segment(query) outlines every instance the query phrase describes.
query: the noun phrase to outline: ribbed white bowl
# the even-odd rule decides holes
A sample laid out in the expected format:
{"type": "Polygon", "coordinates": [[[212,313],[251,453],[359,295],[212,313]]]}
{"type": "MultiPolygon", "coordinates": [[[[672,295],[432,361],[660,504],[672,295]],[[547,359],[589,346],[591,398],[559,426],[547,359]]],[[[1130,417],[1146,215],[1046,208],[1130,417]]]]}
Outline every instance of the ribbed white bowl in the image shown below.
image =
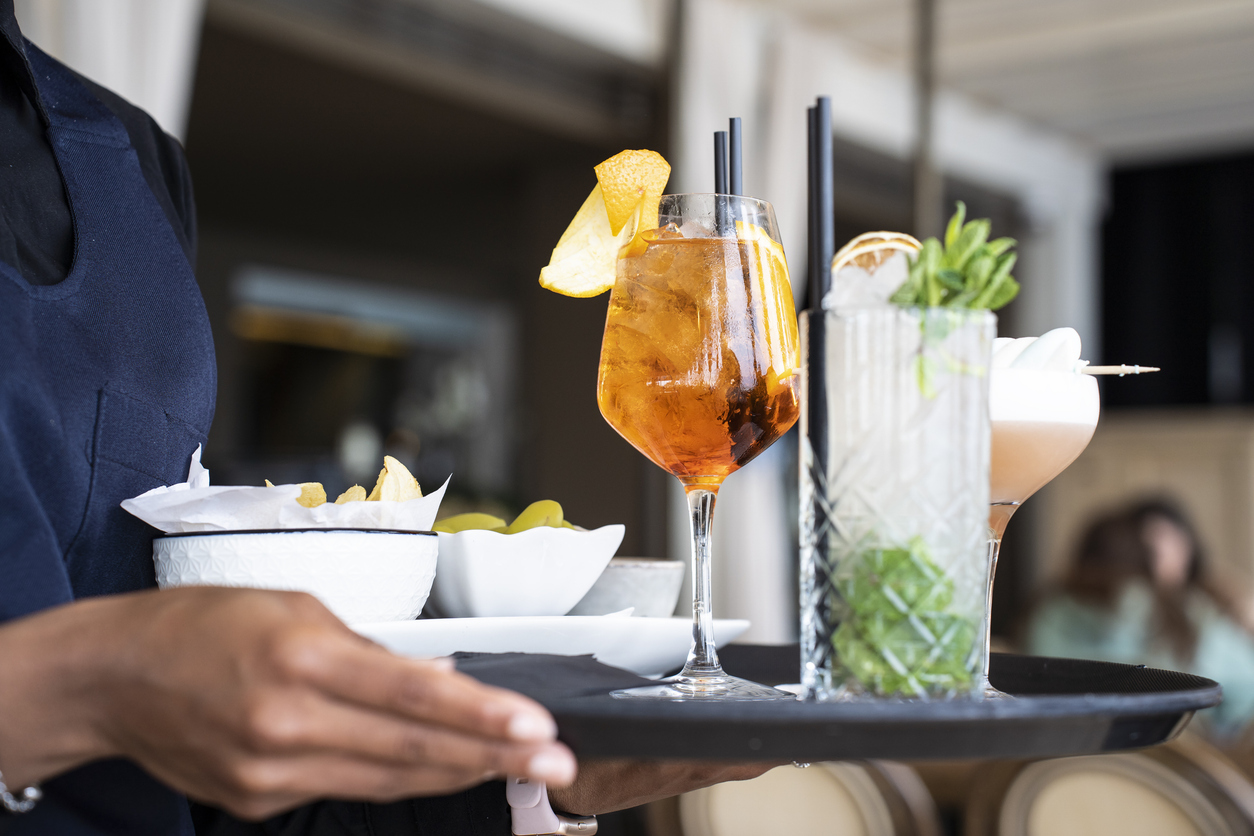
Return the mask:
{"type": "Polygon", "coordinates": [[[416,619],[426,602],[436,571],[438,544],[433,533],[351,529],[304,529],[277,531],[208,532],[162,536],[154,540],[154,558],[159,588],[199,585],[241,587],[309,592],[318,598],[341,620],[352,623],[416,619]]]}
{"type": "Polygon", "coordinates": [[[439,570],[432,593],[432,601],[442,616],[458,618],[508,616],[564,616],[583,597],[599,577],[621,543],[625,529],[623,525],[609,525],[590,531],[540,527],[509,535],[485,530],[469,530],[453,534],[439,533],[439,570]]]}
{"type": "Polygon", "coordinates": [[[592,616],[609,614],[632,608],[634,617],[655,617],[668,618],[674,615],[687,566],[683,561],[646,558],[614,557],[586,594],[568,614],[572,616],[592,616]]]}

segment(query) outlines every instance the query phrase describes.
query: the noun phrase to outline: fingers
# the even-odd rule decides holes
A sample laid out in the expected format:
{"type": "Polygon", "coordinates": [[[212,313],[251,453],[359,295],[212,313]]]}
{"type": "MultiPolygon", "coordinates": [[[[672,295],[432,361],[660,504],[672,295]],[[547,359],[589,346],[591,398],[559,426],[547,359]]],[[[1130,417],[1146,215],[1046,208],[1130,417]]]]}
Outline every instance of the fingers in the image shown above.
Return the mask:
{"type": "Polygon", "coordinates": [[[448,660],[419,661],[402,658],[378,647],[349,640],[330,641],[324,633],[307,645],[284,648],[278,664],[296,680],[304,681],[337,698],[409,718],[437,724],[481,737],[529,743],[554,741],[557,727],[548,713],[535,702],[516,693],[484,685],[453,670],[448,660]]]}
{"type": "Polygon", "coordinates": [[[282,754],[317,751],[347,753],[385,765],[406,766],[442,766],[452,770],[524,776],[562,787],[573,781],[576,767],[573,755],[562,744],[550,741],[518,742],[485,737],[352,704],[326,700],[322,695],[307,692],[280,696],[254,707],[248,719],[250,744],[259,754],[282,754]]]}
{"type": "Polygon", "coordinates": [[[485,685],[455,671],[449,659],[419,661],[402,658],[350,634],[329,634],[320,630],[287,635],[273,650],[270,664],[291,684],[317,695],[299,711],[291,710],[290,693],[269,703],[258,704],[251,726],[262,746],[338,749],[387,762],[449,766],[525,776],[561,787],[571,783],[578,767],[567,747],[555,743],[556,725],[544,707],[519,694],[485,685]]]}

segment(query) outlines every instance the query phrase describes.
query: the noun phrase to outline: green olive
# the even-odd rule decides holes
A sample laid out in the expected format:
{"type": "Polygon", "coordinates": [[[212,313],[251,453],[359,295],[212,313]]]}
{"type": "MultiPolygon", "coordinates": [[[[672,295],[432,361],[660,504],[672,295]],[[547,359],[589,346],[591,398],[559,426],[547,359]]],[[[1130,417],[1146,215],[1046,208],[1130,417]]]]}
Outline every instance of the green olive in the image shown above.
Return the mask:
{"type": "Polygon", "coordinates": [[[562,527],[563,519],[563,511],[561,505],[555,501],[549,500],[542,500],[533,503],[523,510],[507,528],[505,532],[511,534],[542,526],[555,527],[562,527]]]}
{"type": "Polygon", "coordinates": [[[437,532],[450,533],[456,533],[462,531],[476,529],[492,529],[503,528],[506,524],[504,519],[489,514],[472,512],[453,516],[433,524],[432,530],[437,532]]]}

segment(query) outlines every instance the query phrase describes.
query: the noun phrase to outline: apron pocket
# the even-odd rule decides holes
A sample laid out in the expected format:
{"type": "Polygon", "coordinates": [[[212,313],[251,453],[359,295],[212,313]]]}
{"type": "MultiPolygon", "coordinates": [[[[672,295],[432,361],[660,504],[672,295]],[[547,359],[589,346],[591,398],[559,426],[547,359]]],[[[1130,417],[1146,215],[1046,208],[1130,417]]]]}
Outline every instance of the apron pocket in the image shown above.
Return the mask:
{"type": "Polygon", "coordinates": [[[82,526],[66,556],[67,568],[76,597],[133,591],[155,585],[151,545],[156,530],[122,510],[119,503],[155,487],[185,481],[190,458],[197,445],[205,443],[205,434],[157,405],[108,388],[101,391],[95,433],[90,494],[82,526]]]}

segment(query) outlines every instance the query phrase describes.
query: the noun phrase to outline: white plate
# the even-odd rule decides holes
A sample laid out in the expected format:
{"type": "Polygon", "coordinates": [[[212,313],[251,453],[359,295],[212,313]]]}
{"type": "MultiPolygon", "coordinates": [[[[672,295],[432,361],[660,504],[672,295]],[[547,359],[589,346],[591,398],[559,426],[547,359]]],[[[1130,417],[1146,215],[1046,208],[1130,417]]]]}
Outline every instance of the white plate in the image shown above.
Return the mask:
{"type": "MultiPolygon", "coordinates": [[[[642,618],[618,616],[552,616],[548,617],[502,617],[429,619],[353,625],[353,629],[398,654],[416,657],[444,656],[456,652],[517,652],[568,655],[592,654],[602,663],[632,671],[643,676],[656,676],[678,668],[685,662],[691,641],[692,623],[690,618],[642,618]]],[[[718,646],[733,641],[749,627],[749,621],[742,619],[716,619],[713,625],[718,646]]]]}

